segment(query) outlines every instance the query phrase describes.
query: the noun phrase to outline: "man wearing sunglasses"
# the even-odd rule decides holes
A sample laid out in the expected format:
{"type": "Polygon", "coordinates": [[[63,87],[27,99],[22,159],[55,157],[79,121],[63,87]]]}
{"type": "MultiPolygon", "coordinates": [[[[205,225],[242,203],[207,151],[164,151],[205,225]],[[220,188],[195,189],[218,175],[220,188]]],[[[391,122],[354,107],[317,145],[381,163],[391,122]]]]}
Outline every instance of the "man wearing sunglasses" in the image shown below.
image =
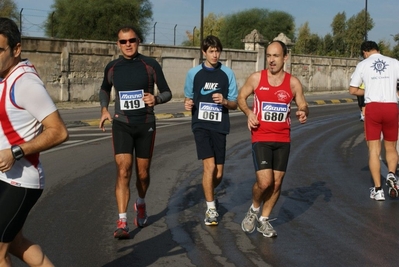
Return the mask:
{"type": "Polygon", "coordinates": [[[117,168],[117,174],[115,192],[119,216],[117,223],[117,228],[114,233],[114,237],[120,239],[129,238],[129,229],[127,223],[127,209],[130,197],[130,190],[129,186],[132,173],[133,164],[136,163],[136,186],[138,193],[138,197],[134,204],[134,208],[137,213],[134,223],[139,227],[144,227],[147,223],[146,205],[144,199],[150,183],[150,167],[156,130],[154,110],[154,105],[165,103],[171,99],[172,95],[160,65],[155,59],[144,56],[138,52],[139,44],[141,40],[141,32],[129,25],[119,28],[117,45],[122,54],[119,58],[108,63],[104,72],[104,77],[100,92],[101,116],[99,127],[105,132],[104,122],[107,120],[112,121],[112,132],[114,155],[117,168]],[[113,118],[108,109],[112,87],[115,91],[115,110],[113,118]],[[156,83],[159,92],[155,95],[154,88],[156,83]]]}

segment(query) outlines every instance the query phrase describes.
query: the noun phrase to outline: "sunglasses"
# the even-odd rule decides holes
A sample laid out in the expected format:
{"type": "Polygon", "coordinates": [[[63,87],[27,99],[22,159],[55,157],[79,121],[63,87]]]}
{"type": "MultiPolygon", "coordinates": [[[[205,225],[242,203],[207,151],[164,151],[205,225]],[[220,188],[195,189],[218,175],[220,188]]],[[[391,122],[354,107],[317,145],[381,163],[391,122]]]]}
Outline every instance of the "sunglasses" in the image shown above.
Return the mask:
{"type": "Polygon", "coordinates": [[[126,44],[127,42],[131,43],[135,43],[138,39],[139,38],[132,38],[127,40],[123,39],[118,40],[119,43],[122,44],[126,44]]]}

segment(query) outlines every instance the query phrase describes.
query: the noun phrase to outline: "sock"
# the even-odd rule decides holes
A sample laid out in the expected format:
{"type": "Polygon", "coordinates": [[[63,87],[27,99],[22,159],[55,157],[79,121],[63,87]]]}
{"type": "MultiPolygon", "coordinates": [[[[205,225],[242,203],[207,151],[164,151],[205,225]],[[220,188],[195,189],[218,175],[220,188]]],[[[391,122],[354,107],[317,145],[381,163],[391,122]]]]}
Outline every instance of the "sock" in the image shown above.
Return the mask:
{"type": "Polygon", "coordinates": [[[119,219],[123,221],[127,221],[127,213],[119,213],[119,219]]]}
{"type": "Polygon", "coordinates": [[[377,191],[381,190],[381,186],[379,187],[375,187],[375,191],[377,192],[377,191]]]}
{"type": "Polygon", "coordinates": [[[137,204],[144,204],[145,203],[145,199],[143,198],[138,197],[136,201],[137,204]]]}
{"type": "Polygon", "coordinates": [[[251,207],[252,210],[257,213],[260,211],[260,207],[256,208],[252,205],[254,204],[252,204],[251,207]]]}
{"type": "Polygon", "coordinates": [[[268,220],[270,218],[268,217],[260,216],[259,218],[259,222],[260,221],[268,220]]]}
{"type": "Polygon", "coordinates": [[[212,209],[216,209],[215,204],[215,202],[214,201],[208,202],[209,201],[206,202],[207,208],[208,210],[212,208],[212,209]]]}

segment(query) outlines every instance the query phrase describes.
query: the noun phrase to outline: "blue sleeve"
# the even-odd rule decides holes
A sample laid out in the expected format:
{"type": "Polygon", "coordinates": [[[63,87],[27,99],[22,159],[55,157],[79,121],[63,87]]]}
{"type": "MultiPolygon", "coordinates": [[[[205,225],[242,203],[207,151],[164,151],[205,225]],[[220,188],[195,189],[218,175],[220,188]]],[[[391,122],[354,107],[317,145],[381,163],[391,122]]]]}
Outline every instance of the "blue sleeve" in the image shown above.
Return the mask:
{"type": "Polygon", "coordinates": [[[186,98],[190,98],[193,99],[194,95],[194,79],[196,75],[202,68],[202,64],[201,64],[189,70],[186,76],[186,79],[184,89],[184,94],[186,98]]]}
{"type": "Polygon", "coordinates": [[[227,99],[230,101],[237,101],[238,91],[235,75],[233,71],[229,68],[222,65],[222,68],[228,77],[229,83],[228,94],[227,99]]]}

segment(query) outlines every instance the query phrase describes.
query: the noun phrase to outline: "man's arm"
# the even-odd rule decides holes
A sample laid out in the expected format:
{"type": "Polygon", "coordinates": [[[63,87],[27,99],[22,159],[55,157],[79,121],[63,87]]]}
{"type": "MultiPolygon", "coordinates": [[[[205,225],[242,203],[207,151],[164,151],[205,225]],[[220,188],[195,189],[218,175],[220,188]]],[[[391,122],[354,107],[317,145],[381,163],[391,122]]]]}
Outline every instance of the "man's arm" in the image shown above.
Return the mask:
{"type": "Polygon", "coordinates": [[[247,98],[254,93],[254,91],[258,85],[260,80],[261,74],[260,72],[255,72],[249,76],[245,83],[239,91],[237,99],[238,105],[240,109],[248,118],[247,122],[248,128],[251,132],[251,129],[256,128],[259,124],[259,122],[256,116],[253,112],[249,107],[247,103],[247,98]]]}
{"type": "MultiPolygon", "coordinates": [[[[68,139],[68,133],[65,125],[60,116],[58,111],[56,110],[42,120],[43,130],[40,134],[33,139],[25,143],[19,144],[25,156],[41,152],[49,149],[59,144],[60,144],[68,139]]],[[[11,149],[5,149],[0,151],[0,171],[5,172],[11,169],[15,161],[11,149]]]]}
{"type": "Polygon", "coordinates": [[[297,112],[296,110],[296,115],[300,123],[304,123],[307,121],[307,117],[309,114],[308,103],[307,105],[303,91],[302,85],[299,80],[295,77],[291,75],[290,85],[294,96],[294,100],[298,108],[297,112]]]}

